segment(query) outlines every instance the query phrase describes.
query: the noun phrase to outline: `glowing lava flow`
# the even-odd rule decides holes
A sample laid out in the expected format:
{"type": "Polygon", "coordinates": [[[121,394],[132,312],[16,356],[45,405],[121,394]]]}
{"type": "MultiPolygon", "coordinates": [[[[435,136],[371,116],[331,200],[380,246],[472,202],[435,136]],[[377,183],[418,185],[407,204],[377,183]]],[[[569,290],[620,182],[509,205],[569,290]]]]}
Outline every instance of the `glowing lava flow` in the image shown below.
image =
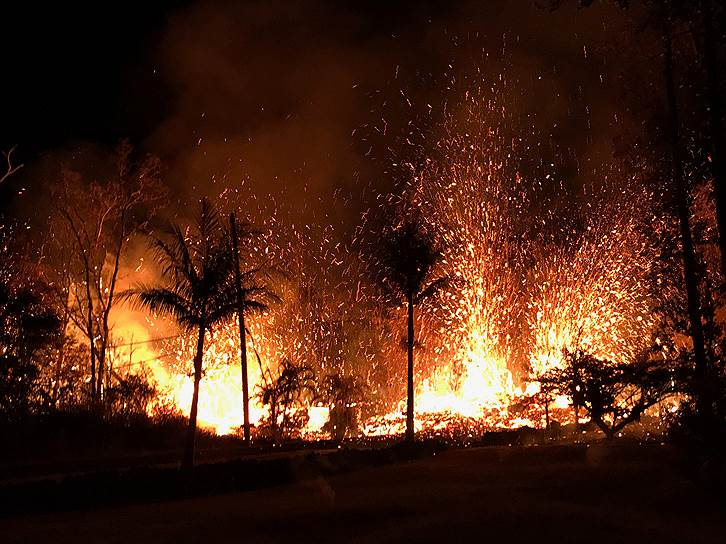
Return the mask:
{"type": "MultiPolygon", "coordinates": [[[[243,424],[242,405],[242,382],[239,358],[239,343],[234,327],[229,325],[207,340],[207,345],[204,357],[204,376],[200,385],[200,394],[198,410],[198,419],[200,426],[213,429],[217,434],[229,434],[235,432],[243,424]]],[[[193,380],[178,367],[176,372],[171,373],[165,383],[170,400],[186,414],[191,404],[193,389],[193,380]]],[[[252,398],[250,404],[250,420],[252,424],[258,424],[265,413],[264,407],[258,402],[256,398],[252,398]]],[[[262,380],[259,368],[254,365],[248,365],[248,378],[252,395],[262,380]]],[[[189,356],[184,357],[184,353],[192,353],[191,348],[184,342],[178,353],[179,365],[190,367],[189,356]]]]}
{"type": "MultiPolygon", "coordinates": [[[[648,194],[608,192],[575,209],[569,222],[537,210],[526,195],[542,193],[541,183],[527,185],[511,160],[513,149],[478,116],[475,103],[463,125],[461,119],[448,130],[422,168],[411,167],[413,177],[406,206],[415,207],[438,234],[446,256],[439,273],[455,278],[454,287],[417,321],[427,332],[416,338],[425,348],[416,352],[418,374],[415,402],[417,431],[439,430],[457,419],[468,419],[471,426],[498,427],[539,426],[544,414],[530,414],[523,418],[509,410],[519,399],[538,392],[537,376],[562,363],[565,350],[586,349],[602,359],[625,362],[650,345],[656,319],[652,311],[654,296],[650,281],[657,252],[644,234],[650,227],[648,194]]],[[[388,415],[367,421],[365,434],[386,434],[403,432],[405,403],[401,400],[388,415]]],[[[403,354],[397,357],[403,368],[403,354]]]]}
{"type": "MultiPolygon", "coordinates": [[[[418,430],[434,431],[464,423],[469,430],[541,424],[540,412],[518,412],[513,408],[520,399],[537,392],[536,377],[562,362],[564,350],[586,349],[600,358],[623,362],[631,359],[650,342],[654,328],[652,274],[657,252],[644,234],[648,227],[648,195],[605,191],[582,207],[577,194],[568,221],[548,211],[545,195],[566,199],[538,181],[522,179],[517,170],[515,146],[477,114],[475,103],[468,120],[454,121],[421,167],[411,166],[412,179],[404,198],[406,207],[416,207],[446,250],[438,274],[453,279],[451,287],[429,304],[417,308],[416,389],[416,423],[418,430]]],[[[340,369],[366,377],[372,394],[386,390],[389,413],[363,421],[362,432],[367,435],[395,434],[403,431],[405,354],[398,348],[406,324],[400,312],[391,310],[381,325],[371,309],[380,303],[373,295],[366,300],[370,279],[357,274],[350,255],[330,249],[316,252],[302,245],[311,235],[292,237],[284,261],[297,263],[291,275],[296,281],[279,288],[284,304],[253,324],[249,350],[250,392],[253,396],[263,379],[260,366],[276,365],[283,357],[313,367],[318,379],[340,369]],[[302,262],[312,254],[315,268],[302,262]],[[339,266],[338,277],[325,275],[339,266]]],[[[242,423],[241,383],[236,328],[229,324],[208,338],[199,406],[199,423],[221,433],[234,432],[242,423]]],[[[184,340],[162,351],[157,379],[182,413],[188,412],[192,392],[189,374],[192,346],[184,340]]],[[[312,405],[306,433],[319,431],[328,419],[328,407],[312,405]]],[[[251,422],[258,424],[267,413],[257,397],[251,397],[251,422]]],[[[328,236],[323,236],[328,245],[337,248],[328,236]]]]}
{"type": "MultiPolygon", "coordinates": [[[[239,355],[239,343],[238,330],[233,323],[222,327],[206,340],[204,359],[204,376],[200,384],[200,394],[198,410],[199,426],[213,430],[216,434],[233,434],[238,432],[243,423],[242,400],[242,382],[239,355]]],[[[188,373],[192,347],[189,341],[183,338],[180,343],[175,343],[162,356],[171,363],[156,368],[156,377],[168,399],[185,414],[191,405],[193,386],[192,380],[188,373]]],[[[266,357],[268,353],[277,353],[273,345],[260,346],[260,341],[248,340],[248,374],[250,397],[250,423],[257,427],[269,414],[269,408],[263,405],[258,394],[263,382],[262,369],[258,363],[256,354],[266,357]]],[[[308,411],[309,421],[302,431],[303,435],[319,432],[327,420],[328,408],[323,406],[309,406],[308,411]]],[[[280,360],[271,358],[265,360],[280,360]]]]}

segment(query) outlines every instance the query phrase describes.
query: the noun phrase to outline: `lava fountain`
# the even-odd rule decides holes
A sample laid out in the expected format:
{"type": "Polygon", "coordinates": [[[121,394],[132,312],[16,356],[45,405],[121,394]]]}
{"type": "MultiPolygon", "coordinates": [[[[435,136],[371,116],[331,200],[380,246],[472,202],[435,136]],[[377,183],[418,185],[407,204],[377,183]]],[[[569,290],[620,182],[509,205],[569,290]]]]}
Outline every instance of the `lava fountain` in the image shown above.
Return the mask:
{"type": "MultiPolygon", "coordinates": [[[[509,409],[521,398],[537,391],[536,377],[561,363],[566,350],[584,349],[605,360],[625,362],[647,347],[655,328],[653,274],[657,251],[647,234],[652,221],[650,194],[606,187],[594,195],[571,194],[549,178],[529,178],[519,173],[519,140],[505,134],[501,110],[468,94],[463,116],[450,117],[432,150],[420,164],[409,164],[410,180],[398,203],[404,210],[415,208],[445,250],[440,273],[456,280],[435,302],[418,310],[416,362],[416,417],[418,430],[435,430],[454,418],[463,418],[489,428],[540,424],[539,415],[522,416],[509,409]]],[[[362,426],[364,435],[393,434],[403,430],[405,356],[399,348],[405,322],[399,311],[378,312],[384,319],[371,318],[371,309],[381,305],[355,254],[347,251],[326,228],[317,238],[307,226],[264,246],[264,255],[276,255],[289,265],[277,289],[284,302],[266,315],[251,320],[248,349],[251,394],[262,384],[263,376],[283,358],[311,366],[319,379],[333,372],[362,375],[372,393],[389,391],[388,415],[370,417],[362,426]]],[[[199,408],[199,422],[221,433],[233,432],[242,423],[241,388],[237,329],[231,325],[216,330],[207,343],[199,408]]],[[[188,376],[191,347],[183,338],[162,350],[159,377],[172,402],[185,414],[191,400],[191,380],[188,376]]],[[[327,419],[327,406],[312,406],[308,432],[319,430],[327,419]]],[[[251,419],[256,425],[267,413],[258,398],[252,397],[251,419]]]]}
{"type": "MultiPolygon", "coordinates": [[[[562,363],[565,352],[583,349],[605,360],[627,362],[650,344],[655,326],[653,276],[657,250],[647,234],[654,221],[648,193],[604,187],[597,196],[566,195],[560,186],[540,180],[525,179],[517,169],[517,139],[508,139],[491,119],[498,110],[487,108],[482,115],[480,103],[470,100],[463,119],[450,118],[434,150],[419,166],[409,165],[412,177],[402,208],[415,208],[437,235],[446,255],[440,273],[455,278],[454,287],[432,308],[418,317],[421,334],[417,341],[426,348],[417,352],[416,409],[418,431],[439,427],[449,418],[467,418],[482,421],[490,427],[541,424],[508,411],[515,400],[538,391],[537,376],[562,363]],[[564,218],[560,201],[557,215],[546,208],[556,199],[572,201],[564,218]]],[[[367,433],[403,432],[405,401],[400,401],[392,413],[369,422],[367,433]]]]}

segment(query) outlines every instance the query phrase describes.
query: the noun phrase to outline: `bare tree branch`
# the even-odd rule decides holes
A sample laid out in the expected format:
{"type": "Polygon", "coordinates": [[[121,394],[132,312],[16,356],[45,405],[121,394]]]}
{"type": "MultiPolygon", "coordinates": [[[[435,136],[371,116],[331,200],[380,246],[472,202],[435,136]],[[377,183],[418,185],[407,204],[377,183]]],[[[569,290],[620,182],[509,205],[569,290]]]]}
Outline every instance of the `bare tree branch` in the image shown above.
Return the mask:
{"type": "Polygon", "coordinates": [[[7,151],[3,151],[2,153],[5,158],[6,164],[6,170],[0,177],[0,183],[3,183],[5,180],[18,171],[25,165],[21,164],[13,166],[12,161],[12,154],[17,146],[13,146],[7,151]]]}

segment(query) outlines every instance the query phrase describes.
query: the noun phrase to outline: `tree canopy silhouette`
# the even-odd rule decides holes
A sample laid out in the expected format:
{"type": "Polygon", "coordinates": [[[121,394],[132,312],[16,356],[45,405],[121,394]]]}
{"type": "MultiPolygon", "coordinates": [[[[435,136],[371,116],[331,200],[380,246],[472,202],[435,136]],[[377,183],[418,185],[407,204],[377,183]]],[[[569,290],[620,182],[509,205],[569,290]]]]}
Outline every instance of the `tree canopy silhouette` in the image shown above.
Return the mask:
{"type": "Polygon", "coordinates": [[[31,412],[33,404],[37,399],[35,392],[36,382],[40,369],[39,357],[60,333],[60,321],[53,309],[43,302],[42,297],[38,292],[26,286],[14,286],[0,278],[0,419],[10,420],[24,416],[31,412]]]}
{"type": "Polygon", "coordinates": [[[413,441],[415,432],[414,427],[414,306],[433,296],[450,283],[450,278],[444,276],[435,278],[436,268],[443,258],[442,249],[437,245],[432,233],[425,228],[423,220],[419,215],[411,215],[406,217],[400,225],[391,229],[381,243],[379,259],[384,287],[395,300],[404,300],[407,307],[407,393],[406,440],[413,441]]]}
{"type": "Polygon", "coordinates": [[[585,352],[568,353],[563,367],[552,369],[539,379],[540,384],[551,395],[561,395],[569,398],[573,406],[582,407],[593,423],[610,439],[630,423],[637,421],[646,410],[662,401],[669,396],[679,393],[688,373],[687,368],[680,366],[674,367],[672,362],[650,358],[648,353],[643,354],[638,360],[628,363],[612,363],[601,360],[585,352]]]}
{"type": "Polygon", "coordinates": [[[237,294],[234,275],[235,263],[228,234],[220,221],[217,211],[207,200],[203,199],[194,225],[186,231],[177,225],[172,226],[166,238],[154,238],[152,242],[158,262],[162,265],[162,284],[157,286],[140,286],[130,294],[139,304],[152,312],[166,314],[175,319],[180,326],[189,332],[196,331],[197,341],[194,359],[194,387],[182,467],[188,469],[193,467],[199,394],[199,385],[202,378],[205,334],[219,324],[232,318],[237,310],[237,294]]]}

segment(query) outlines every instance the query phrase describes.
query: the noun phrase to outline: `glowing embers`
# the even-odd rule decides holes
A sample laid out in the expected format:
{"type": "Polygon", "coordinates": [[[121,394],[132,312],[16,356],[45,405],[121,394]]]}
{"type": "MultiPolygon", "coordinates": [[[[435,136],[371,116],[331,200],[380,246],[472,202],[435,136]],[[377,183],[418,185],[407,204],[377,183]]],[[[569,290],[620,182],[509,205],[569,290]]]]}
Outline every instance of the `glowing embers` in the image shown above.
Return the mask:
{"type": "Polygon", "coordinates": [[[473,332],[470,344],[461,364],[461,369],[458,373],[448,365],[434,370],[431,376],[423,380],[416,397],[416,411],[420,413],[432,413],[451,412],[465,417],[480,418],[487,409],[506,406],[515,389],[511,373],[506,366],[506,362],[490,354],[485,339],[473,332]]]}
{"type": "MultiPolygon", "coordinates": [[[[208,336],[205,343],[204,366],[203,377],[200,384],[200,393],[198,409],[198,420],[200,427],[209,429],[220,435],[238,433],[243,424],[242,383],[239,350],[238,330],[236,324],[228,324],[208,336]]],[[[193,380],[188,371],[191,364],[191,348],[187,339],[182,338],[170,344],[162,356],[171,363],[155,368],[155,375],[168,402],[172,403],[183,414],[188,414],[193,392],[193,380]]],[[[261,360],[269,353],[276,355],[277,351],[272,343],[263,343],[256,334],[257,343],[248,338],[248,376],[250,396],[250,423],[258,428],[269,416],[269,406],[264,405],[258,393],[263,382],[261,360]]],[[[308,424],[300,431],[302,435],[319,432],[327,420],[328,407],[311,405],[308,409],[308,424]]]]}
{"type": "MultiPolygon", "coordinates": [[[[527,401],[537,393],[537,377],[562,363],[564,351],[582,349],[605,361],[627,362],[649,344],[656,320],[653,281],[658,256],[651,237],[659,222],[646,212],[651,208],[648,194],[607,190],[598,195],[570,195],[521,176],[512,143],[483,118],[475,116],[467,120],[457,119],[421,167],[411,167],[414,174],[405,195],[392,201],[423,216],[445,252],[437,276],[451,277],[451,284],[438,298],[416,306],[415,389],[416,429],[421,432],[474,433],[495,428],[543,425],[543,405],[527,401]]],[[[343,369],[368,381],[371,405],[387,407],[360,425],[363,435],[400,434],[404,429],[406,354],[400,347],[407,323],[401,309],[384,308],[372,279],[357,267],[358,255],[349,254],[327,229],[316,243],[309,235],[292,236],[295,241],[279,251],[294,272],[276,288],[284,302],[263,318],[253,319],[249,350],[250,392],[253,396],[262,382],[261,367],[268,373],[282,358],[313,367],[318,381],[343,369]]],[[[217,331],[208,341],[200,401],[200,423],[221,432],[233,432],[241,425],[242,408],[238,345],[234,326],[217,331]]],[[[172,401],[186,414],[191,402],[190,347],[183,344],[166,353],[172,401]]],[[[321,429],[327,418],[327,408],[308,401],[309,422],[303,434],[321,429]]],[[[252,422],[258,425],[268,412],[258,397],[251,396],[252,422]]],[[[561,399],[553,400],[551,409],[561,409],[561,399]]]]}
{"type": "Polygon", "coordinates": [[[529,360],[533,375],[538,376],[561,363],[564,351],[582,350],[600,359],[622,363],[632,361],[638,353],[650,347],[657,316],[653,309],[657,300],[651,284],[658,253],[645,237],[647,216],[637,209],[637,204],[621,205],[616,201],[592,211],[592,215],[586,218],[587,226],[580,234],[571,234],[557,247],[540,247],[532,274],[529,320],[532,337],[529,360]]]}

